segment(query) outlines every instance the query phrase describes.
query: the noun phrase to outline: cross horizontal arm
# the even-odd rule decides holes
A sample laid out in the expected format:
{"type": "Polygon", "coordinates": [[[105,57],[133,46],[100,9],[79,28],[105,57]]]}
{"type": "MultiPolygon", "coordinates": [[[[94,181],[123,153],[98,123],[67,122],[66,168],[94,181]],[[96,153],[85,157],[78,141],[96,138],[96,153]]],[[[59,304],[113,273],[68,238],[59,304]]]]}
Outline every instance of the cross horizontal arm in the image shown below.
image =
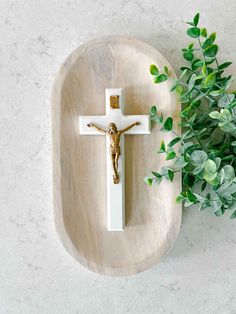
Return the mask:
{"type": "Polygon", "coordinates": [[[122,129],[125,128],[130,125],[137,122],[140,122],[140,125],[136,126],[135,126],[131,129],[125,132],[125,134],[137,134],[135,135],[142,134],[150,134],[150,119],[149,115],[128,115],[123,117],[123,124],[122,129]]]}
{"type": "Polygon", "coordinates": [[[115,119],[111,119],[111,120],[106,116],[80,116],[79,119],[79,124],[80,134],[85,135],[102,135],[97,130],[93,128],[89,128],[87,125],[90,123],[96,124],[98,126],[104,129],[107,129],[108,122],[114,122],[117,124],[118,130],[119,130],[123,129],[132,124],[140,121],[140,125],[136,126],[135,126],[131,129],[125,132],[124,134],[150,134],[150,119],[149,115],[133,115],[123,116],[122,114],[122,119],[119,119],[119,121],[115,121],[115,119]]]}
{"type": "Polygon", "coordinates": [[[97,124],[95,125],[104,129],[107,129],[107,117],[105,116],[80,116],[79,119],[79,124],[80,134],[85,135],[102,135],[102,133],[99,133],[96,129],[86,126],[90,123],[92,123],[97,124]]]}

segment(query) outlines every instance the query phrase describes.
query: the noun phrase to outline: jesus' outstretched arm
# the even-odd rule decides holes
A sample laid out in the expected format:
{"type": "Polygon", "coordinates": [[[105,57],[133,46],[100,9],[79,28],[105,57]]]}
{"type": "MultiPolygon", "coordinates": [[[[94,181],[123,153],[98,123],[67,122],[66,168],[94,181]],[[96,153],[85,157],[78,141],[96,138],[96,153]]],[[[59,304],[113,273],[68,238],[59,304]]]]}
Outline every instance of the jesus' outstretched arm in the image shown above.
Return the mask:
{"type": "Polygon", "coordinates": [[[99,127],[92,123],[87,124],[88,127],[93,127],[94,128],[101,133],[107,134],[107,131],[99,127]]]}
{"type": "Polygon", "coordinates": [[[137,126],[141,124],[140,122],[136,122],[134,123],[119,131],[121,133],[123,133],[129,130],[135,126],[137,126]]]}

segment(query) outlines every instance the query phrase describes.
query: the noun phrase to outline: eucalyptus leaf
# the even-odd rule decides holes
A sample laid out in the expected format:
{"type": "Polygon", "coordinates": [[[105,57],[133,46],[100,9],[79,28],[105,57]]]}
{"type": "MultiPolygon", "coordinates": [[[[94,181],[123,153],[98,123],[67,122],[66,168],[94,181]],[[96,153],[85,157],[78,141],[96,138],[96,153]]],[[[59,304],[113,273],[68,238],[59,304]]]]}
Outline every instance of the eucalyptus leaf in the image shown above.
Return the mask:
{"type": "Polygon", "coordinates": [[[229,122],[232,120],[232,116],[229,110],[225,109],[221,109],[220,111],[221,117],[224,121],[229,122]]]}
{"type": "Polygon", "coordinates": [[[235,178],[235,173],[234,168],[230,165],[226,165],[223,167],[222,168],[220,172],[220,174],[223,174],[224,176],[224,180],[230,181],[233,180],[234,176],[235,178]]]}
{"type": "Polygon", "coordinates": [[[193,61],[191,66],[193,71],[194,71],[199,68],[203,66],[204,62],[202,60],[198,59],[197,59],[193,61]]]}
{"type": "Polygon", "coordinates": [[[199,21],[200,14],[198,12],[194,17],[193,22],[194,26],[197,26],[199,21]]]}
{"type": "Polygon", "coordinates": [[[220,211],[220,209],[223,204],[221,200],[219,199],[217,200],[215,200],[211,201],[212,207],[214,212],[217,212],[219,209],[220,211]]]}
{"type": "Polygon", "coordinates": [[[204,50],[204,55],[207,57],[215,57],[218,51],[218,46],[214,44],[210,46],[204,50]]]}
{"type": "Polygon", "coordinates": [[[160,148],[158,152],[158,153],[162,153],[166,152],[166,147],[164,141],[162,140],[160,144],[160,148]]]}
{"type": "Polygon", "coordinates": [[[185,167],[188,163],[187,160],[186,162],[183,156],[178,157],[175,161],[174,166],[175,169],[180,169],[185,167]]]}
{"type": "Polygon", "coordinates": [[[193,60],[194,55],[193,54],[191,51],[186,51],[188,52],[184,52],[183,56],[186,60],[190,61],[193,60]]]}
{"type": "Polygon", "coordinates": [[[219,90],[214,90],[208,94],[212,95],[210,96],[215,96],[216,97],[224,93],[224,89],[217,89],[219,90]]]}
{"type": "Polygon", "coordinates": [[[232,219],[236,218],[236,210],[231,214],[230,219],[232,219]]]}
{"type": "Polygon", "coordinates": [[[167,75],[165,74],[161,74],[157,75],[154,79],[154,83],[156,84],[161,83],[167,80],[167,75]]]}
{"type": "Polygon", "coordinates": [[[221,192],[221,195],[226,198],[227,198],[233,194],[236,193],[236,184],[235,182],[231,182],[229,186],[225,189],[223,190],[225,191],[221,192]]]}
{"type": "Polygon", "coordinates": [[[212,33],[204,42],[202,45],[202,49],[205,49],[212,45],[215,40],[216,36],[216,33],[212,33]]]}
{"type": "Polygon", "coordinates": [[[189,173],[186,173],[183,178],[183,185],[185,186],[192,187],[194,184],[195,180],[195,176],[189,173]]]}
{"type": "Polygon", "coordinates": [[[159,73],[159,71],[157,67],[155,66],[157,65],[151,64],[150,67],[150,73],[153,75],[158,75],[159,73]]]}
{"type": "Polygon", "coordinates": [[[152,178],[152,182],[155,181],[155,183],[159,184],[160,183],[161,183],[163,176],[160,174],[156,172],[152,172],[152,173],[154,176],[154,178],[152,178]]]}
{"type": "Polygon", "coordinates": [[[235,97],[235,95],[231,94],[224,94],[219,100],[218,102],[218,106],[221,107],[225,107],[229,105],[233,100],[235,97]]]}
{"type": "Polygon", "coordinates": [[[207,32],[206,28],[202,28],[200,31],[201,36],[203,37],[207,37],[207,32]]]}
{"type": "Polygon", "coordinates": [[[171,151],[167,152],[166,160],[171,160],[175,158],[176,157],[176,153],[174,151],[171,151]]]}
{"type": "MultiPolygon", "coordinates": [[[[225,192],[232,183],[233,182],[227,181],[222,184],[221,185],[217,190],[217,194],[218,192],[220,194],[225,192]]],[[[222,175],[222,172],[221,173],[222,175]]]]}
{"type": "Polygon", "coordinates": [[[200,35],[200,29],[197,27],[191,27],[193,28],[189,28],[187,31],[187,33],[190,37],[195,38],[199,37],[200,35]]]}
{"type": "Polygon", "coordinates": [[[225,210],[225,209],[221,207],[222,208],[220,208],[216,211],[214,212],[217,217],[220,216],[222,216],[224,214],[225,210]]]}
{"type": "Polygon", "coordinates": [[[191,189],[190,189],[186,191],[186,195],[189,201],[193,203],[195,203],[197,200],[196,195],[195,197],[194,193],[192,193],[191,189]]]}
{"type": "Polygon", "coordinates": [[[194,204],[195,203],[188,200],[185,200],[184,204],[184,208],[185,206],[186,208],[194,204]]]}
{"type": "Polygon", "coordinates": [[[176,202],[178,203],[183,201],[185,199],[183,195],[179,194],[176,198],[176,202]]]}
{"type": "Polygon", "coordinates": [[[153,175],[158,178],[162,178],[162,175],[161,174],[156,172],[152,172],[153,175]]]}
{"type": "Polygon", "coordinates": [[[207,70],[206,63],[204,63],[202,67],[202,73],[204,76],[207,75],[207,70]]]}
{"type": "MultiPolygon", "coordinates": [[[[205,172],[203,178],[204,176],[204,178],[208,183],[212,184],[212,182],[216,182],[214,180],[216,179],[217,175],[217,173],[207,172],[205,172]]],[[[214,186],[214,183],[213,184],[214,186]]]]}
{"type": "Polygon", "coordinates": [[[171,182],[173,181],[174,177],[174,173],[170,168],[168,171],[168,176],[171,182]]]}
{"type": "Polygon", "coordinates": [[[201,191],[202,193],[205,189],[207,185],[207,182],[205,180],[201,186],[201,191]]]}
{"type": "Polygon", "coordinates": [[[150,187],[152,185],[153,179],[154,178],[146,177],[144,179],[145,184],[146,182],[150,187]]]}
{"type": "Polygon", "coordinates": [[[205,151],[199,150],[195,150],[190,156],[190,160],[192,164],[196,166],[203,165],[204,168],[206,162],[208,158],[207,153],[206,155],[205,151]]]}
{"type": "Polygon", "coordinates": [[[218,170],[221,164],[221,158],[220,157],[216,157],[214,160],[215,164],[216,164],[217,170],[218,170]]]}
{"type": "Polygon", "coordinates": [[[163,128],[165,129],[163,130],[170,131],[171,131],[173,127],[173,121],[172,117],[168,117],[164,123],[163,128]]]}
{"type": "Polygon", "coordinates": [[[168,77],[169,74],[169,70],[167,66],[164,66],[164,71],[168,77]]]}
{"type": "Polygon", "coordinates": [[[210,172],[215,173],[217,170],[217,166],[215,162],[213,160],[209,159],[208,159],[205,164],[205,170],[206,172],[210,172]]]}
{"type": "Polygon", "coordinates": [[[213,72],[207,76],[204,80],[203,83],[204,87],[210,87],[214,85],[216,78],[216,74],[213,72]]]}
{"type": "Polygon", "coordinates": [[[220,120],[221,116],[219,112],[218,111],[214,111],[210,113],[209,112],[209,116],[213,119],[217,119],[220,120]]]}
{"type": "Polygon", "coordinates": [[[231,62],[226,62],[224,63],[220,65],[219,65],[218,69],[219,67],[219,70],[223,70],[228,67],[233,63],[231,62]]]}
{"type": "Polygon", "coordinates": [[[180,140],[181,142],[181,137],[177,137],[175,138],[169,142],[168,146],[171,147],[178,143],[180,140]]]}

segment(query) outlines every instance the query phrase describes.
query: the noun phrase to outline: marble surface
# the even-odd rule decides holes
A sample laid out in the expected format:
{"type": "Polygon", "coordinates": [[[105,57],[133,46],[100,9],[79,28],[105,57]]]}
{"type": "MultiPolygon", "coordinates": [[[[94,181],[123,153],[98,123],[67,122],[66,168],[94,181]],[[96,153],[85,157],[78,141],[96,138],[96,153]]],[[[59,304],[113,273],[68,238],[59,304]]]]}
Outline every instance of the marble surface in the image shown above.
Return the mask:
{"type": "MultiPolygon", "coordinates": [[[[158,49],[172,64],[177,71],[181,61],[180,49],[188,40],[185,34],[184,21],[190,19],[196,11],[202,12],[202,23],[218,34],[218,40],[221,46],[220,59],[235,61],[236,39],[235,17],[236,2],[227,0],[192,1],[186,0],[179,2],[173,0],[111,1],[89,1],[35,0],[22,1],[0,0],[0,56],[1,85],[0,126],[0,222],[0,313],[68,314],[153,313],[212,313],[231,314],[236,313],[236,299],[235,295],[236,277],[236,225],[226,217],[216,218],[206,212],[200,213],[193,208],[184,211],[182,226],[178,240],[169,255],[157,266],[141,274],[125,278],[109,278],[91,273],[78,264],[64,249],[59,241],[53,225],[51,159],[51,135],[50,104],[52,84],[57,70],[68,54],[84,41],[103,35],[129,35],[145,41],[158,49]]],[[[236,75],[236,64],[231,69],[236,75]]]]}

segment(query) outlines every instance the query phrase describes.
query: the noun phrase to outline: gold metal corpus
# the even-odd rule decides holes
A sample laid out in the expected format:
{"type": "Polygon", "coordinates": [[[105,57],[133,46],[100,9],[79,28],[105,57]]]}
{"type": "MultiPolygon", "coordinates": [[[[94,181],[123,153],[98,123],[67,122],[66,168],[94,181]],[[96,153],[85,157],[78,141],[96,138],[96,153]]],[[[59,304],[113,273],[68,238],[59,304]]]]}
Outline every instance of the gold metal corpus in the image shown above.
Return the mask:
{"type": "Polygon", "coordinates": [[[135,126],[137,126],[141,124],[142,123],[138,122],[132,124],[121,130],[117,130],[117,128],[116,124],[112,122],[108,124],[108,130],[105,130],[99,127],[92,123],[90,123],[86,126],[90,127],[94,128],[101,133],[108,135],[110,140],[110,154],[113,170],[113,181],[114,185],[119,183],[118,164],[119,157],[121,153],[120,150],[120,138],[123,133],[129,130],[135,126]]]}
{"type": "Polygon", "coordinates": [[[119,103],[119,95],[111,95],[110,98],[110,106],[112,109],[116,109],[120,108],[119,103]]]}

